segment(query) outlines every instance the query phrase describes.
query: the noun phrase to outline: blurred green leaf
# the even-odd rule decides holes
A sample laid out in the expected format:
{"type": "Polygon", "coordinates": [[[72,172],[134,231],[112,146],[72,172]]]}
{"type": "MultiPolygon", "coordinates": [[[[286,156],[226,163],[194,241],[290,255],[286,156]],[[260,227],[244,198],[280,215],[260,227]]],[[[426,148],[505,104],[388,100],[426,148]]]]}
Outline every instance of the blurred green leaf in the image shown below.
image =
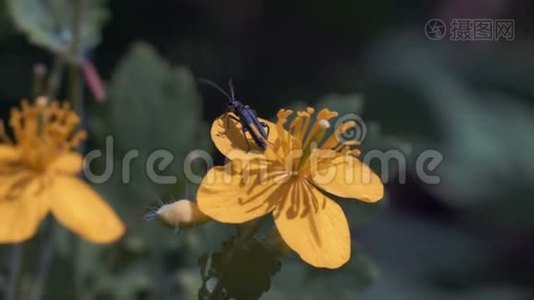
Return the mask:
{"type": "Polygon", "coordinates": [[[14,29],[7,10],[7,4],[5,0],[0,0],[0,37],[4,37],[4,35],[12,34],[15,30],[14,29]]]}
{"type": "MultiPolygon", "coordinates": [[[[75,13],[74,15],[75,0],[7,0],[9,13],[18,29],[27,35],[31,43],[37,46],[43,47],[51,51],[64,51],[67,46],[71,41],[73,35],[72,31],[75,13]]],[[[82,27],[82,52],[89,50],[95,47],[100,43],[102,27],[109,18],[109,14],[105,6],[106,0],[94,0],[90,1],[82,1],[86,4],[82,27]]]]}
{"type": "Polygon", "coordinates": [[[534,150],[534,114],[528,98],[520,97],[532,93],[532,87],[524,77],[523,68],[533,70],[527,53],[531,53],[534,46],[528,43],[501,47],[490,47],[482,54],[466,46],[460,58],[455,47],[438,45],[409,34],[401,34],[392,39],[387,39],[376,45],[370,60],[370,84],[385,90],[397,90],[401,88],[416,97],[406,98],[401,94],[396,100],[375,94],[372,102],[378,107],[388,107],[380,121],[396,120],[400,128],[417,128],[410,138],[418,148],[439,150],[443,157],[443,163],[433,172],[441,178],[440,184],[427,186],[429,190],[439,195],[440,199],[459,208],[479,211],[483,215],[491,217],[507,227],[519,225],[532,228],[534,224],[529,213],[534,208],[532,182],[534,175],[534,162],[530,157],[534,150]],[[422,132],[431,127],[436,133],[432,140],[422,136],[413,140],[413,136],[422,132]],[[505,72],[506,76],[493,76],[491,81],[486,74],[505,72]],[[511,65],[507,65],[502,57],[509,57],[511,65]],[[524,59],[516,58],[520,53],[524,59]],[[390,117],[392,113],[398,115],[394,118],[390,117]],[[467,67],[465,61],[471,62],[467,67]]]}
{"type": "Polygon", "coordinates": [[[178,294],[191,295],[193,284],[197,289],[200,283],[194,284],[189,273],[180,268],[193,267],[199,247],[205,252],[204,228],[192,229],[178,235],[154,223],[147,223],[142,220],[143,211],[160,201],[169,201],[168,196],[194,198],[194,188],[186,183],[183,167],[184,160],[191,150],[199,149],[208,150],[208,130],[202,119],[202,104],[192,75],[187,68],[171,66],[159,56],[155,49],[144,43],[134,44],[118,65],[108,88],[109,100],[103,104],[93,104],[90,111],[89,125],[93,146],[103,151],[105,157],[95,160],[90,169],[97,175],[105,169],[106,159],[113,164],[113,171],[110,180],[94,186],[116,207],[128,226],[128,234],[106,259],[110,269],[102,270],[88,266],[88,277],[100,277],[95,284],[96,292],[114,299],[131,299],[141,295],[150,295],[155,299],[178,294]],[[165,150],[172,154],[173,160],[166,168],[158,169],[159,160],[154,161],[156,175],[177,177],[178,183],[159,183],[152,181],[147,172],[147,162],[150,155],[159,150],[165,150]],[[130,174],[124,174],[123,157],[133,151],[138,155],[128,165],[130,174]],[[114,139],[111,153],[106,153],[106,135],[114,139]]]}
{"type": "Polygon", "coordinates": [[[473,233],[446,223],[438,223],[432,218],[419,218],[409,213],[389,212],[375,219],[365,228],[366,238],[366,250],[376,263],[380,272],[376,279],[361,298],[368,300],[380,300],[441,299],[445,300],[468,299],[505,299],[524,300],[532,298],[528,285],[522,286],[506,280],[499,280],[507,277],[506,271],[499,266],[501,262],[495,257],[496,245],[486,243],[474,237],[473,233]]]}
{"type": "Polygon", "coordinates": [[[351,258],[349,262],[339,269],[332,270],[322,269],[317,269],[307,265],[299,260],[284,259],[282,269],[273,280],[272,289],[265,295],[264,299],[288,300],[293,299],[319,300],[328,299],[360,299],[362,294],[378,275],[378,271],[374,264],[363,252],[360,248],[354,245],[358,242],[353,241],[351,258]]]}
{"type": "MultiPolygon", "coordinates": [[[[141,213],[142,208],[157,201],[159,196],[165,193],[181,197],[191,197],[191,195],[176,195],[177,191],[185,190],[184,158],[194,149],[208,149],[208,131],[202,119],[202,103],[192,75],[186,67],[172,67],[162,60],[153,48],[147,44],[139,43],[133,46],[120,63],[113,76],[109,89],[110,98],[90,125],[95,135],[102,138],[98,141],[101,150],[105,148],[106,142],[103,138],[107,135],[113,138],[114,170],[114,177],[102,186],[117,202],[122,201],[122,205],[128,204],[130,208],[135,207],[141,213]],[[168,166],[160,168],[161,159],[154,161],[153,166],[149,166],[149,159],[154,153],[169,154],[173,157],[168,166]],[[154,182],[146,169],[153,169],[154,175],[174,177],[167,182],[154,182]],[[124,168],[123,159],[128,152],[138,155],[124,168]],[[130,174],[123,174],[125,169],[131,166],[130,174]],[[176,187],[176,177],[180,186],[176,187]],[[139,200],[144,202],[140,207],[139,200]]],[[[166,202],[170,199],[159,199],[166,202]]]]}

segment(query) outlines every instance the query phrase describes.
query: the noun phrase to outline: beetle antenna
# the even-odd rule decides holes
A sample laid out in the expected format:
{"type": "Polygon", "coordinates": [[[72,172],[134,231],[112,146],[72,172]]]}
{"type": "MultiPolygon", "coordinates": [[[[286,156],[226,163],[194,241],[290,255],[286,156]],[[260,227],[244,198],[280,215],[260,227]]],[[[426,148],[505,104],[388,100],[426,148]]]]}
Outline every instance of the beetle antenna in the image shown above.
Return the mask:
{"type": "Polygon", "coordinates": [[[235,99],[235,94],[234,89],[233,80],[234,79],[230,78],[228,83],[231,95],[231,97],[234,101],[235,99]]]}
{"type": "Polygon", "coordinates": [[[218,85],[212,81],[208,79],[204,78],[199,78],[198,80],[200,83],[209,85],[216,89],[220,92],[231,102],[234,100],[233,94],[233,90],[232,93],[232,97],[218,85]]]}

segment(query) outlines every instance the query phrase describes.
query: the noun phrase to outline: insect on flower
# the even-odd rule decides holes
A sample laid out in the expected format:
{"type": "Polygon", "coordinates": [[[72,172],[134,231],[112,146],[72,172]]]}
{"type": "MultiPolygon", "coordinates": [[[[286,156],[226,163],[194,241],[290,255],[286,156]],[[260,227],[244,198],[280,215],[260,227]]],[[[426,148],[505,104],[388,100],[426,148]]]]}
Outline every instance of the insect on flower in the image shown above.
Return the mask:
{"type": "Polygon", "coordinates": [[[264,122],[273,129],[267,148],[263,153],[254,153],[243,151],[247,145],[235,143],[232,136],[240,131],[225,131],[229,134],[223,135],[225,123],[216,120],[212,126],[212,140],[221,153],[231,160],[224,166],[218,166],[211,168],[203,179],[196,195],[198,207],[202,213],[219,222],[234,224],[241,224],[270,214],[282,240],[306,262],[315,267],[328,268],[338,268],[347,263],[351,255],[351,237],[349,223],[341,207],[331,195],[371,203],[379,201],[384,195],[384,186],[380,178],[372,169],[359,159],[359,141],[340,139],[359,125],[352,120],[344,122],[330,130],[338,113],[325,108],[317,112],[309,106],[305,110],[294,112],[283,108],[277,113],[277,123],[264,122]]]}
{"type": "Polygon", "coordinates": [[[226,114],[227,117],[234,119],[240,123],[241,123],[244,136],[248,143],[247,134],[248,132],[255,144],[263,151],[265,151],[267,147],[267,140],[269,133],[269,128],[267,124],[259,120],[255,111],[249,106],[244,104],[237,100],[236,101],[232,80],[229,81],[230,95],[219,86],[210,80],[204,79],[199,79],[199,82],[210,85],[218,90],[226,97],[228,101],[227,105],[229,111],[234,115],[226,114]]]}

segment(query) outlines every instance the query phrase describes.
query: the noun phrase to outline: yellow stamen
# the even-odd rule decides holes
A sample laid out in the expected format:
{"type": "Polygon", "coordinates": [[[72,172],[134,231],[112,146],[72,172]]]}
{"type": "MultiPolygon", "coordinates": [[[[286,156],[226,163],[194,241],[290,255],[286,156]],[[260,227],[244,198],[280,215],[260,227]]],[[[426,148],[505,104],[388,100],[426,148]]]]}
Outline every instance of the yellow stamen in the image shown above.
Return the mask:
{"type": "Polygon", "coordinates": [[[45,96],[41,96],[36,99],[36,106],[41,109],[45,109],[48,104],[48,98],[44,97],[45,96]]]}
{"type": "Polygon", "coordinates": [[[0,142],[6,143],[12,145],[13,143],[13,142],[9,137],[6,132],[4,123],[2,119],[0,119],[0,142]]]}
{"type": "Polygon", "coordinates": [[[304,137],[308,128],[311,117],[311,116],[314,112],[314,109],[310,107],[307,107],[306,111],[301,111],[297,112],[297,116],[293,121],[290,127],[291,128],[291,132],[296,139],[302,141],[304,140],[304,137]]]}
{"type": "Polygon", "coordinates": [[[301,170],[308,160],[312,151],[318,146],[319,142],[323,139],[324,135],[329,128],[331,124],[325,119],[318,119],[315,123],[310,132],[307,138],[307,141],[303,148],[303,154],[298,165],[298,170],[301,170]]]}
{"type": "MultiPolygon", "coordinates": [[[[290,138],[285,130],[284,127],[287,121],[287,118],[294,112],[291,110],[281,109],[277,114],[278,122],[277,120],[276,126],[278,134],[281,138],[281,141],[289,141],[290,143],[290,138]]],[[[287,143],[283,142],[281,144],[285,153],[289,152],[289,150],[291,145],[287,143]]]]}
{"type": "Polygon", "coordinates": [[[357,126],[357,122],[349,121],[343,123],[325,138],[325,136],[330,129],[331,125],[330,121],[338,116],[338,113],[325,109],[320,110],[316,115],[312,124],[310,124],[314,110],[308,107],[305,111],[299,111],[296,116],[286,128],[286,124],[293,112],[290,110],[281,109],[277,114],[278,118],[276,128],[280,138],[271,144],[272,149],[286,166],[286,169],[292,174],[299,174],[306,173],[309,167],[310,159],[315,150],[330,150],[338,154],[356,156],[360,155],[360,151],[352,147],[359,145],[361,141],[347,140],[343,140],[343,135],[357,126]]]}
{"type": "MultiPolygon", "coordinates": [[[[324,121],[327,122],[338,115],[338,114],[327,109],[323,109],[318,112],[315,123],[314,123],[307,136],[305,142],[303,142],[304,148],[309,147],[310,143],[315,141],[317,143],[321,141],[327,128],[324,128],[324,124],[319,124],[324,121]]],[[[329,123],[328,126],[329,128],[329,123]]]]}
{"type": "MultiPolygon", "coordinates": [[[[20,109],[13,109],[11,113],[10,124],[13,131],[15,145],[20,150],[22,162],[28,167],[42,171],[58,157],[65,152],[76,148],[86,137],[85,131],[75,132],[75,129],[78,125],[80,121],[79,117],[71,110],[69,104],[60,105],[55,101],[50,103],[46,97],[38,97],[33,105],[30,105],[27,100],[23,100],[20,109]]],[[[5,139],[6,134],[2,127],[0,130],[0,138],[5,139]]]]}
{"type": "Polygon", "coordinates": [[[350,130],[351,130],[357,126],[356,122],[352,121],[348,121],[340,125],[330,137],[325,141],[321,147],[321,149],[339,149],[343,145],[359,146],[362,143],[359,141],[346,141],[343,139],[343,135],[350,130]]]}

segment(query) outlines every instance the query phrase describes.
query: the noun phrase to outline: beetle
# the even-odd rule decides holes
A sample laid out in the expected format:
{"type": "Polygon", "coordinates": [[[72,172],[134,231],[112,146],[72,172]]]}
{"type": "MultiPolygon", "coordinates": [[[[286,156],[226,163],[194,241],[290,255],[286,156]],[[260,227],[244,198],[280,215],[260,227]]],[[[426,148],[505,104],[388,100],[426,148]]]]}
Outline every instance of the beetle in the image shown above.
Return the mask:
{"type": "Polygon", "coordinates": [[[267,141],[270,128],[266,123],[260,121],[255,111],[249,106],[242,103],[236,99],[232,80],[229,80],[230,95],[228,93],[215,83],[207,79],[201,78],[199,82],[212,86],[224,95],[227,99],[228,110],[236,115],[238,117],[236,118],[232,116],[230,117],[241,123],[243,134],[246,140],[246,133],[248,132],[257,146],[263,151],[265,151],[267,147],[267,141]]]}

